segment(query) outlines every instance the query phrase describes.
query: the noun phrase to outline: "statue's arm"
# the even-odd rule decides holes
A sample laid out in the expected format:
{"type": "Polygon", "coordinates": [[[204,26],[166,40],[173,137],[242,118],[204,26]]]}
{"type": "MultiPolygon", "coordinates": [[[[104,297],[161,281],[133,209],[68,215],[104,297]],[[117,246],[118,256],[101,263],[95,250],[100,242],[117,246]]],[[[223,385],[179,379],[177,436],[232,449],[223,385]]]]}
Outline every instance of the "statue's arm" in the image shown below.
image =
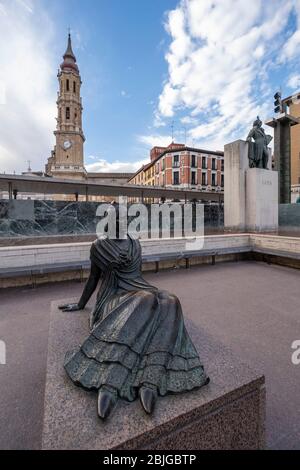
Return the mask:
{"type": "Polygon", "coordinates": [[[82,294],[78,303],[60,305],[59,308],[64,311],[73,311],[80,310],[84,309],[88,301],[94,292],[96,288],[101,275],[101,271],[93,262],[91,265],[91,269],[89,277],[86,283],[82,294]]]}
{"type": "Polygon", "coordinates": [[[254,129],[251,129],[247,137],[246,141],[252,142],[251,141],[251,140],[254,134],[254,129]]]}
{"type": "Polygon", "coordinates": [[[99,268],[93,263],[91,265],[91,269],[89,277],[87,281],[80,299],[78,303],[79,309],[83,309],[94,292],[96,288],[101,275],[101,272],[99,268]]]}

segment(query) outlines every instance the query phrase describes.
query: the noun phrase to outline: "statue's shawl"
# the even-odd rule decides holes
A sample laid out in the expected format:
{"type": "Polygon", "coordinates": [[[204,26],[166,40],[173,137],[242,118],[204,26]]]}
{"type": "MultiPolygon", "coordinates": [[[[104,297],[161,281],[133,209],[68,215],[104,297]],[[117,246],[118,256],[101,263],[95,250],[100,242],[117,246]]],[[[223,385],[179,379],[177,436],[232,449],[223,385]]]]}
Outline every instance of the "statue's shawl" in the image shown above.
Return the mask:
{"type": "Polygon", "coordinates": [[[120,289],[127,292],[146,289],[156,290],[156,288],[145,281],[141,275],[141,247],[138,240],[128,237],[129,244],[126,247],[117,241],[109,238],[96,240],[92,245],[90,253],[91,262],[97,266],[101,270],[103,278],[101,286],[99,290],[95,307],[92,313],[92,325],[98,320],[105,305],[120,289]]]}

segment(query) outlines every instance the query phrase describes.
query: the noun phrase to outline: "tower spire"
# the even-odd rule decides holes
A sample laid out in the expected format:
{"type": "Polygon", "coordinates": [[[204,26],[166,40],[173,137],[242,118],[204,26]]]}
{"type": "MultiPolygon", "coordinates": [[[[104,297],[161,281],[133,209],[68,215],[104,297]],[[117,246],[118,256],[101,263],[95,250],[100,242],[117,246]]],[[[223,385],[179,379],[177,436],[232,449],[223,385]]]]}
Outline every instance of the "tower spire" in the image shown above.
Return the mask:
{"type": "Polygon", "coordinates": [[[71,34],[69,31],[68,35],[68,39],[67,48],[65,53],[63,57],[65,58],[66,56],[71,57],[76,61],[76,58],[73,52],[72,47],[71,38],[71,34]]]}
{"type": "Polygon", "coordinates": [[[67,48],[63,56],[64,61],[63,62],[60,67],[61,67],[61,70],[70,69],[79,73],[79,71],[78,67],[76,63],[76,58],[74,53],[72,49],[71,34],[69,29],[68,35],[67,48]]]}

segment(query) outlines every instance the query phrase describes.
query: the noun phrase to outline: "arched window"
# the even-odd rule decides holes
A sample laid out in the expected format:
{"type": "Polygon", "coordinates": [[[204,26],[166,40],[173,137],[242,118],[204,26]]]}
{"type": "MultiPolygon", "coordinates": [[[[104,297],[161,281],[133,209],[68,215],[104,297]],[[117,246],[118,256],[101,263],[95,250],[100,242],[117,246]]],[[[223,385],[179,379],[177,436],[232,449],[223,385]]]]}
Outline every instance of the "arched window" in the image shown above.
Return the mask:
{"type": "Polygon", "coordinates": [[[68,107],[66,107],[66,118],[67,120],[70,119],[70,108],[68,107]]]}
{"type": "Polygon", "coordinates": [[[76,93],[76,83],[74,80],[73,85],[73,92],[76,93]]]}
{"type": "Polygon", "coordinates": [[[67,79],[66,82],[66,91],[69,91],[69,79],[67,79]]]}

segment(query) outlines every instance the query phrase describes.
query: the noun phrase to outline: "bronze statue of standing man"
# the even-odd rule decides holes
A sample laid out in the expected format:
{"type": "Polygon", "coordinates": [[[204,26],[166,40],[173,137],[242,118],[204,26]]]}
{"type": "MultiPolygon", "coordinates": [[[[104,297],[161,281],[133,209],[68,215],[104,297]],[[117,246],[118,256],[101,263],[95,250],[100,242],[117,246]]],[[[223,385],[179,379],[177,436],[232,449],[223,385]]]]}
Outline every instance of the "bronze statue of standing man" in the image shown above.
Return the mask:
{"type": "Polygon", "coordinates": [[[247,137],[247,141],[249,142],[248,159],[249,157],[249,168],[259,168],[268,169],[268,160],[269,156],[268,145],[272,139],[272,136],[266,135],[264,130],[262,126],[262,122],[257,115],[257,119],[253,122],[253,127],[250,131],[247,137]],[[252,138],[254,141],[253,143],[252,138]]]}

